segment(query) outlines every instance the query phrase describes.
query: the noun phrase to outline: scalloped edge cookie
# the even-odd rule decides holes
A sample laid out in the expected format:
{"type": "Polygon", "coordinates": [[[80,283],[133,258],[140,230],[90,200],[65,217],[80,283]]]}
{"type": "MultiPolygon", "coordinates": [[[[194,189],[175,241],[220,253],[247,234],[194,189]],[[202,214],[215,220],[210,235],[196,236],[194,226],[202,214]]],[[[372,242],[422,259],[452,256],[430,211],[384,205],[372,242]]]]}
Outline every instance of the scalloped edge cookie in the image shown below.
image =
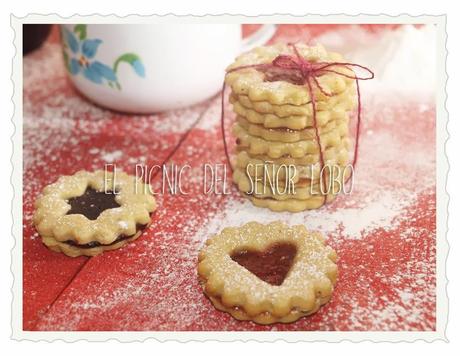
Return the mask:
{"type": "Polygon", "coordinates": [[[150,214],[157,209],[157,204],[148,187],[141,180],[117,170],[116,173],[100,170],[94,172],[80,171],[70,176],[62,176],[55,182],[45,187],[35,203],[34,224],[44,244],[53,250],[74,257],[81,255],[93,256],[108,250],[116,249],[137,238],[151,222],[150,214]],[[66,214],[71,208],[68,199],[78,197],[84,194],[88,187],[100,192],[105,190],[116,191],[115,200],[120,207],[103,210],[94,221],[81,214],[66,214]],[[95,242],[99,244],[94,247],[82,247],[95,242]],[[123,240],[117,241],[122,236],[123,240]],[[143,226],[139,230],[138,226],[143,226]]]}
{"type": "Polygon", "coordinates": [[[233,170],[233,181],[237,186],[239,190],[247,196],[251,196],[260,199],[272,199],[280,201],[294,200],[314,200],[319,197],[324,201],[324,195],[336,195],[341,192],[348,179],[352,173],[351,165],[344,166],[336,165],[326,166],[325,167],[325,177],[324,186],[329,187],[328,191],[321,192],[320,179],[301,178],[296,181],[293,178],[290,183],[287,178],[281,178],[277,181],[272,181],[273,188],[269,185],[265,185],[260,181],[255,181],[252,177],[250,180],[245,171],[238,169],[233,170]],[[331,169],[334,176],[339,182],[334,181],[330,184],[328,175],[331,169]]]}
{"type": "MultiPolygon", "coordinates": [[[[246,68],[235,71],[226,73],[225,81],[231,88],[233,93],[240,95],[247,95],[251,101],[267,101],[273,104],[280,105],[288,104],[295,105],[303,105],[309,103],[311,99],[308,87],[304,85],[298,85],[283,81],[277,81],[269,82],[265,81],[265,74],[254,68],[246,68]]],[[[293,49],[286,44],[277,44],[277,45],[257,47],[248,52],[242,54],[226,69],[228,71],[240,66],[271,63],[280,54],[295,56],[293,49]]],[[[324,47],[320,45],[310,47],[303,44],[296,44],[297,49],[301,56],[311,62],[340,62],[344,60],[340,54],[326,51],[324,47]]],[[[326,73],[316,78],[319,83],[326,93],[330,93],[335,96],[345,91],[349,86],[353,85],[354,80],[332,73],[326,73]]],[[[316,101],[328,100],[330,97],[323,94],[315,84],[312,89],[316,101]]],[[[353,75],[353,71],[344,67],[338,67],[333,70],[344,74],[353,75]]]]}
{"type": "Polygon", "coordinates": [[[308,231],[302,224],[290,227],[280,221],[276,221],[266,225],[255,222],[251,222],[239,227],[230,227],[223,229],[221,233],[208,239],[198,255],[198,275],[204,292],[209,298],[213,305],[219,310],[227,312],[239,320],[250,320],[262,324],[270,324],[278,322],[286,323],[293,322],[304,316],[314,313],[331,298],[338,275],[336,252],[325,244],[325,240],[320,233],[308,231]],[[276,243],[286,243],[293,244],[297,249],[293,264],[281,285],[272,285],[262,280],[232,259],[231,254],[240,249],[261,251],[276,243]]]}
{"type": "MultiPolygon", "coordinates": [[[[280,106],[273,105],[267,102],[251,102],[247,96],[238,96],[232,93],[229,98],[235,113],[246,118],[249,121],[256,124],[261,124],[267,128],[288,128],[296,130],[313,127],[312,109],[311,105],[301,106],[286,105],[280,106]]],[[[356,99],[354,94],[350,94],[347,92],[332,97],[326,102],[317,102],[317,120],[318,126],[324,126],[330,119],[339,118],[348,112],[354,109],[356,99]]]]}
{"type": "MultiPolygon", "coordinates": [[[[316,137],[316,131],[315,127],[298,130],[285,129],[281,128],[273,129],[267,129],[262,125],[249,122],[245,117],[237,116],[236,122],[252,136],[259,137],[267,141],[276,141],[288,143],[292,143],[304,140],[314,140],[316,137]]],[[[347,114],[342,118],[328,121],[324,126],[318,126],[318,133],[323,135],[338,128],[342,124],[349,124],[349,118],[347,114]]]]}
{"type": "MultiPolygon", "coordinates": [[[[242,127],[237,122],[233,127],[233,133],[237,139],[237,146],[240,151],[244,150],[253,155],[266,155],[272,158],[279,158],[285,156],[289,156],[293,158],[300,158],[312,153],[317,153],[320,151],[316,140],[304,140],[291,143],[288,143],[276,141],[267,141],[259,137],[252,136],[242,127]]],[[[321,135],[320,134],[322,149],[324,150],[330,147],[334,147],[339,145],[343,138],[348,136],[348,124],[342,123],[335,129],[321,135]]]]}
{"type": "MultiPolygon", "coordinates": [[[[268,162],[279,165],[297,165],[299,166],[315,164],[319,162],[320,158],[319,153],[309,154],[302,157],[297,158],[293,158],[289,156],[285,156],[278,158],[272,158],[266,155],[260,154],[258,155],[252,154],[240,148],[241,149],[237,149],[237,154],[235,160],[236,164],[238,164],[238,161],[243,162],[248,162],[248,163],[252,160],[259,162],[268,162]]],[[[340,142],[337,146],[332,146],[325,149],[323,153],[323,157],[325,161],[331,160],[335,157],[340,154],[341,154],[345,149],[348,153],[351,146],[351,140],[347,137],[343,137],[340,142]]]]}
{"type": "Polygon", "coordinates": [[[294,199],[278,200],[270,198],[259,198],[240,192],[243,196],[250,199],[255,206],[263,208],[267,208],[275,212],[282,212],[287,211],[293,213],[301,212],[307,210],[311,210],[318,209],[328,203],[332,202],[339,194],[328,194],[326,197],[322,196],[317,196],[310,199],[304,200],[294,199]]]}
{"type": "MultiPolygon", "coordinates": [[[[266,173],[271,180],[276,178],[284,180],[287,178],[292,179],[295,184],[301,179],[318,179],[320,174],[320,164],[318,161],[314,163],[303,165],[277,163],[269,160],[262,160],[250,157],[247,152],[243,151],[238,153],[235,160],[235,167],[238,169],[243,171],[253,177],[261,177],[266,173]]],[[[350,154],[347,148],[343,147],[340,149],[334,150],[335,154],[324,155],[325,165],[338,165],[343,167],[349,162],[350,154]]]]}
{"type": "Polygon", "coordinates": [[[90,248],[86,248],[84,249],[58,241],[56,239],[48,237],[42,237],[42,241],[47,247],[53,251],[63,253],[70,257],[75,257],[84,256],[93,257],[103,253],[103,252],[118,249],[124,246],[129,243],[134,241],[141,236],[144,231],[150,226],[150,222],[141,230],[131,237],[117,242],[109,245],[102,245],[90,248]]]}

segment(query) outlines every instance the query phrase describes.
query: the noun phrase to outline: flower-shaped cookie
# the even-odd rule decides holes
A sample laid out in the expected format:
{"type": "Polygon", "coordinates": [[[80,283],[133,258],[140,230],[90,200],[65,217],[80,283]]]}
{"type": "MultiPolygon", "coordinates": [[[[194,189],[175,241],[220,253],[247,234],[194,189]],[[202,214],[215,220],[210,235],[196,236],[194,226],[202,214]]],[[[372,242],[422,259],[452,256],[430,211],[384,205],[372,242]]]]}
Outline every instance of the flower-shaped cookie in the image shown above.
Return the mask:
{"type": "MultiPolygon", "coordinates": [[[[278,141],[266,141],[265,139],[251,135],[238,123],[236,123],[233,128],[233,134],[235,135],[237,142],[237,149],[244,150],[252,155],[266,155],[274,159],[288,156],[292,158],[302,158],[309,154],[320,152],[318,143],[316,139],[304,140],[289,143],[278,141]]],[[[321,142],[323,149],[338,146],[344,138],[348,138],[348,123],[340,123],[336,129],[325,133],[321,133],[320,136],[321,142]]]]}
{"type": "Polygon", "coordinates": [[[34,222],[44,244],[51,249],[73,257],[82,255],[93,256],[108,250],[116,249],[139,237],[144,229],[149,225],[151,220],[150,215],[157,207],[156,202],[150,191],[149,187],[140,180],[123,172],[118,171],[114,172],[97,171],[93,172],[81,171],[71,176],[62,176],[54,183],[47,186],[37,200],[35,206],[34,222]]]}
{"type": "Polygon", "coordinates": [[[331,120],[323,126],[319,126],[317,130],[310,128],[298,130],[294,130],[282,128],[266,128],[260,124],[253,124],[245,118],[241,116],[237,116],[237,123],[249,134],[256,137],[262,138],[267,141],[276,141],[288,143],[291,143],[303,140],[311,140],[315,139],[317,131],[321,135],[337,129],[342,124],[349,124],[349,116],[346,114],[340,119],[331,120]]]}
{"type": "MultiPolygon", "coordinates": [[[[253,102],[266,101],[274,105],[294,105],[298,106],[307,104],[312,100],[307,86],[301,85],[291,78],[285,78],[278,72],[267,72],[261,69],[245,68],[236,71],[232,69],[248,66],[272,63],[274,59],[281,55],[296,56],[293,47],[286,44],[275,44],[277,45],[258,47],[240,55],[227,69],[225,82],[231,87],[233,94],[246,96],[253,102]]],[[[354,80],[336,73],[352,75],[352,70],[342,67],[336,67],[334,71],[324,73],[316,79],[323,90],[316,87],[312,88],[317,101],[328,101],[330,96],[345,92],[348,88],[354,85],[354,80]]],[[[338,62],[343,60],[342,56],[336,53],[326,51],[321,45],[310,47],[303,44],[296,44],[296,48],[300,56],[311,63],[338,62]]]]}
{"type": "MultiPolygon", "coordinates": [[[[276,106],[264,101],[256,102],[251,102],[247,96],[238,96],[231,93],[230,100],[233,106],[233,111],[238,115],[244,117],[249,121],[256,124],[261,124],[267,128],[288,128],[294,130],[300,130],[305,128],[314,126],[311,103],[303,106],[287,105],[276,106]]],[[[345,92],[331,97],[325,102],[317,102],[316,109],[317,107],[316,118],[318,126],[323,126],[332,119],[340,118],[355,107],[356,96],[350,89],[345,92]]]]}
{"type": "Polygon", "coordinates": [[[205,293],[217,309],[227,312],[238,320],[251,320],[261,324],[269,324],[277,322],[291,322],[315,312],[330,299],[337,276],[336,252],[324,244],[324,240],[319,233],[310,232],[302,225],[290,227],[280,222],[275,222],[265,225],[255,222],[251,222],[238,228],[226,228],[219,234],[209,239],[199,255],[198,273],[205,293]]]}

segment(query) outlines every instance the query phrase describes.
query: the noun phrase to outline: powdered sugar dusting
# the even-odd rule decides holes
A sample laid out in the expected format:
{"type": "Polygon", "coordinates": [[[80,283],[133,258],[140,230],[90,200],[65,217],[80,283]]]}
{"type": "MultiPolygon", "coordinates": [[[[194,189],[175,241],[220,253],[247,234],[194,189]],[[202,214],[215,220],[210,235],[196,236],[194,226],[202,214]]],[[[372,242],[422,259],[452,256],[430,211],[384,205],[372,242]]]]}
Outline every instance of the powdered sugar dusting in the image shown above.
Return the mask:
{"type": "MultiPolygon", "coordinates": [[[[106,254],[92,261],[79,275],[73,285],[47,315],[42,318],[37,328],[41,330],[79,330],[88,328],[102,330],[395,330],[433,330],[435,326],[435,222],[433,129],[434,110],[431,104],[424,103],[424,121],[418,120],[418,104],[393,102],[383,110],[381,106],[367,104],[359,164],[356,173],[355,189],[350,196],[340,195],[333,203],[318,210],[293,214],[272,212],[255,207],[233,188],[230,196],[202,195],[199,176],[202,163],[224,160],[222,148],[214,144],[213,139],[219,132],[219,125],[199,126],[192,130],[183,146],[174,156],[172,162],[192,164],[191,177],[184,186],[191,194],[187,196],[156,196],[160,207],[147,236],[121,250],[106,254]],[[196,274],[197,253],[205,240],[228,226],[238,226],[253,220],[264,223],[279,219],[291,225],[304,224],[308,229],[321,231],[338,254],[339,278],[332,300],[315,315],[287,325],[260,326],[249,322],[238,322],[226,314],[216,311],[202,293],[196,274]],[[399,130],[392,129],[395,122],[399,123],[399,130]],[[90,281],[101,280],[96,287],[90,281]],[[111,315],[110,321],[103,315],[111,315]]],[[[211,123],[219,120],[212,109],[201,118],[211,123]]],[[[156,179],[154,189],[159,190],[160,182],[156,179]]]]}
{"type": "MultiPolygon", "coordinates": [[[[154,213],[152,225],[139,239],[123,248],[89,260],[82,270],[79,261],[66,258],[43,249],[30,224],[33,198],[43,186],[60,175],[82,167],[89,169],[103,165],[108,157],[125,167],[139,160],[149,163],[161,162],[174,150],[181,136],[175,135],[175,128],[155,129],[155,121],[169,120],[160,116],[120,116],[88,104],[65,85],[64,72],[56,69],[58,94],[50,95],[51,87],[34,85],[35,94],[25,94],[25,168],[24,296],[26,320],[33,320],[26,327],[35,330],[290,330],[396,331],[409,330],[434,330],[436,326],[436,254],[435,107],[431,98],[414,97],[410,100],[386,94],[377,96],[365,94],[360,154],[352,196],[340,195],[333,203],[318,210],[294,214],[273,212],[257,208],[240,196],[234,186],[229,196],[203,195],[200,183],[203,163],[225,163],[219,124],[219,103],[216,99],[202,117],[198,108],[190,118],[186,110],[183,119],[185,134],[199,116],[199,124],[192,129],[168,162],[193,166],[184,187],[190,195],[156,195],[159,209],[154,213]],[[291,225],[303,224],[309,229],[321,231],[338,254],[339,279],[331,301],[312,316],[287,325],[260,326],[250,322],[241,322],[215,309],[203,294],[196,271],[198,253],[204,241],[227,226],[238,226],[253,220],[264,222],[281,220],[291,225]],[[54,299],[42,291],[44,285],[59,296],[50,309],[42,308],[38,317],[27,308],[38,300],[54,299]],[[50,279],[60,273],[60,279],[50,279]]],[[[293,40],[296,26],[283,26],[280,35],[293,40]]],[[[158,175],[152,183],[157,192],[161,186],[158,175]]],[[[39,60],[36,54],[26,66],[39,60]]],[[[41,78],[38,72],[30,77],[41,78]]]]}
{"type": "Polygon", "coordinates": [[[103,153],[101,157],[104,161],[111,163],[121,158],[123,155],[122,151],[118,150],[114,150],[116,151],[107,152],[103,153]]]}
{"type": "Polygon", "coordinates": [[[60,176],[72,174],[79,170],[93,171],[99,169],[104,169],[104,164],[111,163],[130,173],[134,173],[134,167],[137,163],[149,165],[162,164],[181,142],[181,138],[197,121],[208,103],[203,103],[186,109],[173,111],[166,114],[136,115],[116,113],[97,106],[86,100],[74,90],[67,77],[60,46],[56,43],[47,42],[42,48],[24,57],[23,132],[24,188],[23,193],[24,255],[24,328],[30,330],[35,324],[38,317],[44,313],[84,264],[84,259],[70,259],[47,250],[37,236],[32,221],[35,200],[43,187],[57,180],[60,176]]]}
{"type": "Polygon", "coordinates": [[[217,233],[222,226],[240,226],[246,222],[249,216],[255,221],[267,223],[276,220],[281,220],[291,225],[304,224],[311,230],[320,231],[327,236],[332,233],[340,230],[342,238],[351,239],[360,239],[367,233],[378,227],[390,229],[395,219],[399,217],[405,206],[409,206],[414,202],[410,200],[402,203],[397,201],[394,194],[390,192],[385,192],[380,195],[376,194],[366,203],[362,204],[358,207],[354,206],[347,207],[326,213],[322,210],[313,211],[294,214],[290,213],[277,213],[261,209],[256,207],[247,200],[240,199],[236,200],[230,200],[226,206],[223,214],[218,216],[206,226],[204,231],[197,234],[196,237],[200,239],[207,236],[217,233]]]}
{"type": "Polygon", "coordinates": [[[387,31],[383,33],[373,34],[355,27],[351,27],[343,31],[326,33],[315,40],[330,49],[342,53],[348,61],[371,67],[375,74],[375,80],[362,83],[364,90],[376,92],[389,91],[433,94],[436,87],[436,30],[435,25],[426,25],[421,28],[417,28],[412,25],[404,25],[392,31],[387,31]],[[374,44],[369,47],[369,43],[374,44]],[[417,57],[417,61],[412,60],[417,57]]]}
{"type": "Polygon", "coordinates": [[[313,35],[316,29],[311,27],[295,27],[277,37],[273,42],[286,42],[293,41],[306,42],[311,45],[322,44],[328,50],[341,53],[347,61],[360,64],[371,68],[375,74],[375,78],[371,81],[364,81],[360,84],[365,92],[381,93],[383,91],[424,95],[433,94],[436,87],[436,29],[434,25],[415,26],[411,25],[403,25],[384,31],[369,31],[365,26],[353,25],[347,25],[335,31],[325,31],[318,36],[313,35]],[[412,60],[417,57],[417,61],[412,60]]]}
{"type": "Polygon", "coordinates": [[[37,180],[32,177],[39,175],[47,183],[54,182],[61,174],[71,174],[80,169],[96,170],[104,168],[105,163],[116,163],[129,170],[137,163],[161,163],[162,158],[166,157],[165,153],[174,149],[180,138],[195,122],[204,108],[203,104],[189,108],[156,115],[134,115],[115,113],[92,104],[79,95],[69,84],[61,53],[60,45],[55,43],[46,43],[41,49],[24,58],[24,95],[23,116],[25,180],[29,183],[24,185],[26,198],[35,198],[38,193],[37,180]],[[156,151],[154,157],[149,153],[156,151]],[[146,156],[152,157],[146,162],[146,156]]]}

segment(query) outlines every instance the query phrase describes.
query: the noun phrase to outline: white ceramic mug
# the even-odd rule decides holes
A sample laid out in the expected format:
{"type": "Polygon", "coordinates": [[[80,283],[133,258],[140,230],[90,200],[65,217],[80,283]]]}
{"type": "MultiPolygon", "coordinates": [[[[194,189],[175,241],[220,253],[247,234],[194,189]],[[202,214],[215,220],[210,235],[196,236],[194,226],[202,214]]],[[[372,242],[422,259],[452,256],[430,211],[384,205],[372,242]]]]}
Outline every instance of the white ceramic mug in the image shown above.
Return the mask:
{"type": "Polygon", "coordinates": [[[92,101],[102,106],[119,111],[137,113],[150,113],[188,106],[204,100],[217,93],[221,88],[226,68],[240,52],[264,43],[270,39],[276,30],[275,25],[265,25],[249,37],[242,40],[240,24],[185,24],[117,25],[93,24],[84,25],[66,24],[61,26],[61,30],[65,64],[72,82],[81,93],[92,101]]]}

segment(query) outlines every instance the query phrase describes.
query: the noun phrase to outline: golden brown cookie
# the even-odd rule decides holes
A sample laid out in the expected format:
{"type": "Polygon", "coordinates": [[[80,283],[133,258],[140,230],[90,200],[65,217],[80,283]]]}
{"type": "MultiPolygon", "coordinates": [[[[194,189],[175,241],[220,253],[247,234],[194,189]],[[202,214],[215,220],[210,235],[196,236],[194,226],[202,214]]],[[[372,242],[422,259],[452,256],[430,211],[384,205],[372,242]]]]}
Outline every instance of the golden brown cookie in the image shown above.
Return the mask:
{"type": "Polygon", "coordinates": [[[311,210],[318,209],[328,203],[332,202],[337,196],[337,194],[329,194],[326,196],[318,195],[313,197],[309,199],[301,200],[297,199],[293,199],[279,200],[271,198],[258,198],[254,196],[249,196],[243,193],[242,194],[252,202],[255,206],[263,208],[267,208],[275,212],[281,212],[286,211],[294,213],[301,212],[307,210],[311,210]]]}
{"type": "MultiPolygon", "coordinates": [[[[279,44],[271,46],[258,47],[237,57],[234,63],[228,67],[225,81],[231,88],[233,93],[237,95],[247,95],[251,101],[267,101],[272,104],[279,105],[303,105],[308,104],[311,100],[310,92],[307,86],[295,84],[285,80],[279,80],[269,81],[266,74],[260,70],[253,68],[246,68],[235,71],[231,71],[232,69],[247,65],[266,64],[271,63],[278,55],[296,55],[292,47],[285,44],[279,44]]],[[[324,73],[316,79],[325,92],[332,95],[336,95],[345,91],[354,84],[353,80],[335,73],[324,73]]],[[[326,51],[323,46],[318,46],[310,47],[303,44],[296,44],[296,48],[301,56],[311,62],[339,62],[343,60],[339,54],[326,51]]],[[[316,101],[326,101],[331,98],[322,92],[317,85],[312,88],[316,101]]],[[[336,67],[335,71],[349,75],[353,75],[352,71],[344,67],[336,67]]]]}
{"type": "MultiPolygon", "coordinates": [[[[285,156],[275,159],[263,154],[259,155],[251,154],[247,152],[242,148],[237,150],[236,160],[236,166],[239,166],[243,164],[268,162],[278,165],[297,165],[299,166],[315,164],[319,162],[320,158],[319,153],[309,154],[299,158],[293,158],[289,156],[285,156]]],[[[337,146],[331,146],[324,150],[323,154],[323,158],[326,162],[344,154],[349,151],[350,145],[350,138],[344,137],[337,146]]]]}
{"type": "Polygon", "coordinates": [[[233,173],[233,181],[241,192],[256,198],[263,199],[268,198],[283,201],[295,199],[298,200],[317,200],[318,197],[324,200],[323,195],[335,195],[342,191],[348,179],[351,175],[353,171],[351,165],[342,166],[338,165],[325,165],[323,172],[323,183],[317,178],[312,179],[308,178],[297,178],[295,173],[289,171],[284,178],[280,177],[276,180],[269,176],[260,175],[257,179],[247,174],[248,173],[239,169],[235,169],[233,173]]]}
{"type": "MultiPolygon", "coordinates": [[[[305,140],[289,143],[277,141],[268,141],[256,136],[251,135],[240,125],[236,123],[233,128],[233,133],[237,140],[237,149],[246,151],[252,155],[266,155],[271,158],[280,158],[284,156],[289,156],[292,158],[302,158],[309,154],[319,153],[319,146],[316,139],[305,140]]],[[[334,129],[328,132],[320,134],[322,149],[324,150],[328,148],[338,146],[344,138],[348,137],[348,124],[346,123],[340,124],[334,129]]]]}
{"type": "Polygon", "coordinates": [[[210,238],[199,254],[198,274],[205,293],[217,309],[227,312],[238,320],[251,320],[262,325],[278,322],[288,323],[315,312],[324,304],[330,300],[337,277],[336,252],[324,244],[324,238],[318,233],[309,231],[302,225],[290,227],[281,222],[275,222],[265,225],[255,222],[251,222],[239,227],[225,228],[220,234],[210,238]]]}
{"type": "MultiPolygon", "coordinates": [[[[237,115],[237,123],[252,136],[259,137],[267,141],[276,141],[290,143],[305,140],[311,140],[316,138],[316,128],[310,128],[295,130],[284,128],[269,129],[259,124],[253,124],[243,117],[237,115]]],[[[319,134],[325,134],[338,128],[342,124],[348,124],[350,122],[347,114],[342,117],[343,118],[331,120],[322,126],[318,126],[317,130],[319,134]]]]}
{"type": "Polygon", "coordinates": [[[102,171],[93,172],[81,171],[71,176],[62,176],[56,182],[45,187],[35,205],[34,223],[45,245],[54,251],[63,253],[72,257],[83,255],[94,256],[108,250],[116,249],[139,237],[144,229],[151,223],[150,214],[155,210],[157,206],[148,186],[138,179],[123,172],[118,171],[115,173],[102,171]]]}
{"type": "MultiPolygon", "coordinates": [[[[235,113],[245,118],[249,121],[256,124],[260,124],[267,128],[278,128],[283,127],[298,130],[314,126],[312,115],[312,108],[311,103],[303,106],[287,105],[280,105],[282,106],[273,105],[268,102],[251,102],[247,96],[238,96],[233,94],[229,96],[235,113]]],[[[331,97],[328,101],[322,102],[317,102],[317,125],[322,126],[331,120],[343,117],[348,112],[353,110],[356,102],[355,89],[353,88],[341,94],[331,97]]]]}
{"type": "MultiPolygon", "coordinates": [[[[240,170],[253,177],[263,177],[264,175],[268,175],[270,179],[281,179],[283,180],[288,177],[296,183],[303,178],[318,179],[321,171],[321,164],[317,161],[313,163],[301,165],[298,165],[294,163],[278,163],[280,159],[276,160],[264,160],[256,158],[252,158],[247,152],[241,150],[236,157],[235,163],[235,167],[240,170]]],[[[332,166],[337,165],[344,167],[349,161],[349,153],[347,148],[344,147],[340,149],[336,149],[334,154],[323,155],[325,166],[332,166]]]]}

